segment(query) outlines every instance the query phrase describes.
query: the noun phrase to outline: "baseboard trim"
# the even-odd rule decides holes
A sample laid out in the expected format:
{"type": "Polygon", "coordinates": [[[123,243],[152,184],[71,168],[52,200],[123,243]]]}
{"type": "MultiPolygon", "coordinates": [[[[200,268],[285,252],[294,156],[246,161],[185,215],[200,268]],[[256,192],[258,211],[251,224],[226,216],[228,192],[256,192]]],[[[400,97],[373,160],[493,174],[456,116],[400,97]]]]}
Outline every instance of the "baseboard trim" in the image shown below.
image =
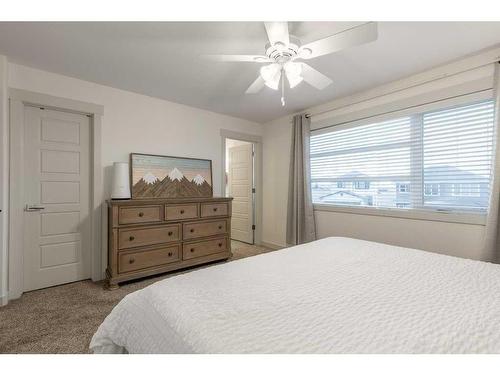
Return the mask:
{"type": "Polygon", "coordinates": [[[10,301],[10,300],[14,300],[20,298],[23,294],[24,292],[21,290],[10,290],[8,294],[8,296],[3,297],[6,298],[10,301]]]}
{"type": "Polygon", "coordinates": [[[286,247],[287,246],[280,245],[273,243],[269,242],[261,241],[261,245],[265,247],[272,248],[270,249],[276,250],[281,249],[286,247]]]}

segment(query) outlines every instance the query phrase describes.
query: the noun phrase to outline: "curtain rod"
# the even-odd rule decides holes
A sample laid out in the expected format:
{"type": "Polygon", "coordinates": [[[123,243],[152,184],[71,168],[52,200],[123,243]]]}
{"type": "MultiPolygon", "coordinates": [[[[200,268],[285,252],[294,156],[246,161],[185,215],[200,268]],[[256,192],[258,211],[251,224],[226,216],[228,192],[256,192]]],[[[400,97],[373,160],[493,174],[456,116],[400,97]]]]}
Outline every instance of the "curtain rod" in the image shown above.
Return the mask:
{"type": "Polygon", "coordinates": [[[426,105],[436,103],[447,100],[480,93],[492,90],[492,88],[487,88],[489,89],[485,89],[454,96],[449,97],[442,99],[437,100],[423,103],[390,111],[364,117],[353,120],[343,122],[332,125],[328,125],[321,127],[313,129],[315,131],[328,128],[346,124],[355,121],[359,121],[368,119],[388,114],[395,113],[405,110],[409,109],[416,108],[426,105]]]}
{"type": "Polygon", "coordinates": [[[314,113],[306,113],[304,117],[309,118],[330,112],[349,106],[357,104],[380,97],[409,89],[410,88],[415,87],[450,77],[467,72],[468,71],[484,67],[496,62],[500,64],[500,60],[494,60],[494,61],[468,69],[443,77],[437,77],[428,81],[399,89],[383,94],[375,96],[371,98],[366,99],[344,105],[337,108],[326,110],[320,112],[314,113]]]}

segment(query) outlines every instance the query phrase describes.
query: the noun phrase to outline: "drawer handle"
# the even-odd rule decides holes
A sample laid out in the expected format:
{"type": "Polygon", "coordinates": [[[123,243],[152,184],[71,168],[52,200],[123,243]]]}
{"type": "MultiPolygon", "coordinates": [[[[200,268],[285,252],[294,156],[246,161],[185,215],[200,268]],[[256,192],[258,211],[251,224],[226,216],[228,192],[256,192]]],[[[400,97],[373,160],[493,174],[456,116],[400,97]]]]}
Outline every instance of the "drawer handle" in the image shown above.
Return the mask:
{"type": "Polygon", "coordinates": [[[194,231],[194,229],[190,229],[190,232],[193,233],[194,231]]]}
{"type": "Polygon", "coordinates": [[[196,250],[193,248],[191,248],[190,251],[192,253],[196,250]]]}
{"type": "Polygon", "coordinates": [[[222,225],[219,225],[218,229],[222,229],[222,225]]]}
{"type": "Polygon", "coordinates": [[[129,264],[133,264],[135,261],[135,259],[134,258],[130,258],[129,260],[129,264]]]}
{"type": "Polygon", "coordinates": [[[131,241],[132,241],[136,238],[134,236],[130,236],[129,239],[131,241]]]}
{"type": "Polygon", "coordinates": [[[185,211],[184,210],[180,210],[180,214],[184,214],[185,211]]]}
{"type": "Polygon", "coordinates": [[[222,243],[219,243],[218,246],[221,247],[222,247],[222,243]]]}
{"type": "Polygon", "coordinates": [[[213,210],[215,213],[217,211],[217,207],[214,207],[213,210]]]}
{"type": "Polygon", "coordinates": [[[144,215],[144,213],[143,212],[139,212],[138,215],[139,217],[143,217],[144,215]]]}
{"type": "Polygon", "coordinates": [[[168,234],[168,236],[172,236],[173,232],[171,231],[169,231],[168,234]]]}
{"type": "Polygon", "coordinates": [[[171,252],[169,252],[168,255],[170,257],[174,254],[171,252]]]}

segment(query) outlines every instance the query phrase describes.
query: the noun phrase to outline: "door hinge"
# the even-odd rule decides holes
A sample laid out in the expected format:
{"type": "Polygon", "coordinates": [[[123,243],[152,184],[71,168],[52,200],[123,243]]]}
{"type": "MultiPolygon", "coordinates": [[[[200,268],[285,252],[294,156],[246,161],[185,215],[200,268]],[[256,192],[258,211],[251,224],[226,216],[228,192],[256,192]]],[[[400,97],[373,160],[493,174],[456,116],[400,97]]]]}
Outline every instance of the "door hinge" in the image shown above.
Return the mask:
{"type": "Polygon", "coordinates": [[[254,188],[252,188],[252,193],[256,193],[256,189],[254,188]]]}
{"type": "Polygon", "coordinates": [[[254,225],[252,225],[252,230],[255,230],[256,228],[256,226],[254,225]]]}

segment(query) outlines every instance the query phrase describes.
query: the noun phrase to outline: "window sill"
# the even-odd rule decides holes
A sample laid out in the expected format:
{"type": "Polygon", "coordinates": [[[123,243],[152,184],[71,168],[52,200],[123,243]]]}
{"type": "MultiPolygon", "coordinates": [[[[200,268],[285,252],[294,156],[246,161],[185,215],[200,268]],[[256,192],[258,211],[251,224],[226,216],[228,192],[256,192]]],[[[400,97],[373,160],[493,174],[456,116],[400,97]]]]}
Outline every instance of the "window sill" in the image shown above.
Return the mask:
{"type": "Polygon", "coordinates": [[[478,225],[486,225],[486,215],[483,213],[457,212],[440,212],[436,211],[412,209],[412,210],[384,208],[360,207],[331,205],[313,204],[314,210],[317,211],[323,211],[361,215],[382,216],[386,217],[401,218],[413,220],[419,220],[432,221],[478,225]]]}

